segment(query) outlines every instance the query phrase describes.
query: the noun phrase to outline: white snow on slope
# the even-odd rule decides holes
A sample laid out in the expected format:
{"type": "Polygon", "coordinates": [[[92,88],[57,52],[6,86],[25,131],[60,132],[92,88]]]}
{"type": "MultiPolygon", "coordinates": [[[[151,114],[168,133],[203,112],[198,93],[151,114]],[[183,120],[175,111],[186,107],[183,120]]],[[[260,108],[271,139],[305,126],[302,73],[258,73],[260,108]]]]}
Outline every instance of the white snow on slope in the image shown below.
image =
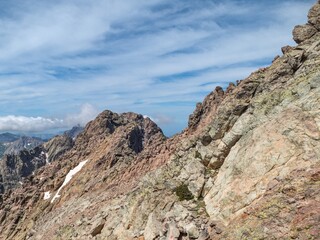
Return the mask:
{"type": "Polygon", "coordinates": [[[75,169],[70,170],[68,174],[67,174],[63,183],[58,190],[54,197],[52,198],[51,203],[53,203],[53,202],[56,198],[60,197],[59,193],[64,186],[69,182],[76,173],[80,171],[85,164],[86,164],[88,160],[86,160],[81,162],[74,168],[75,169]]]}
{"type": "Polygon", "coordinates": [[[51,196],[51,195],[50,191],[48,191],[44,193],[44,200],[46,200],[50,198],[51,196]]]}
{"type": "Polygon", "coordinates": [[[47,164],[49,164],[48,157],[48,153],[45,153],[45,159],[47,164]]]}

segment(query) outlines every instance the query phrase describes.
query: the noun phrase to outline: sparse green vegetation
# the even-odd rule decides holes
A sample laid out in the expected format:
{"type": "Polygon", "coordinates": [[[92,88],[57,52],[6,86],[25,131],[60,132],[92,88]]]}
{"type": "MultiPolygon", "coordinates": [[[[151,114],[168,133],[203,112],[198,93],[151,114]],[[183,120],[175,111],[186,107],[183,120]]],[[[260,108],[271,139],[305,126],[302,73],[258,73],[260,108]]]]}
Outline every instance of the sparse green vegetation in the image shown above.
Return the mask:
{"type": "Polygon", "coordinates": [[[188,188],[189,187],[185,184],[181,184],[181,185],[175,188],[174,191],[179,198],[180,201],[187,200],[192,200],[194,197],[188,188]]]}
{"type": "Polygon", "coordinates": [[[195,158],[202,159],[201,154],[200,155],[199,151],[195,151],[195,156],[194,154],[195,158]]]}

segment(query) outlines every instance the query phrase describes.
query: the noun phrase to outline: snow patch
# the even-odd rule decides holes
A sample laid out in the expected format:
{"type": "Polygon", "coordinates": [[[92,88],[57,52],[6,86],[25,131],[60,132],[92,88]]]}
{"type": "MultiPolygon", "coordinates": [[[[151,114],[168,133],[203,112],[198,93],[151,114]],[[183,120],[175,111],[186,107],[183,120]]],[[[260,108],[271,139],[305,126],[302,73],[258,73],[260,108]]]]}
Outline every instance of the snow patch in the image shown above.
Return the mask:
{"type": "Polygon", "coordinates": [[[51,196],[51,195],[50,191],[48,191],[44,193],[44,200],[46,200],[50,198],[51,196]]]}
{"type": "Polygon", "coordinates": [[[23,185],[23,182],[19,181],[19,184],[23,185]]]}
{"type": "Polygon", "coordinates": [[[72,178],[76,173],[78,173],[87,162],[89,160],[85,160],[85,161],[80,162],[74,169],[70,170],[68,174],[67,174],[63,183],[58,190],[54,197],[52,198],[51,202],[52,204],[55,199],[60,197],[59,193],[64,186],[67,185],[67,184],[72,178]]]}
{"type": "Polygon", "coordinates": [[[45,159],[47,164],[49,164],[48,157],[48,153],[45,153],[45,159]]]}

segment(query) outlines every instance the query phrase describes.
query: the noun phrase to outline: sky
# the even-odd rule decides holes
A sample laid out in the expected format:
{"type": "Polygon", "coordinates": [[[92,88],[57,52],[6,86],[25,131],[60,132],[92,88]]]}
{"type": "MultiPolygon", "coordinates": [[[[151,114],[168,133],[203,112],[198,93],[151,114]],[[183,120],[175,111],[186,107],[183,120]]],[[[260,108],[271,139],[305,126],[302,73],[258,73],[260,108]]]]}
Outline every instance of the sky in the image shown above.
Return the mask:
{"type": "Polygon", "coordinates": [[[258,68],[269,65],[274,57],[281,54],[281,47],[287,45],[295,45],[292,39],[292,30],[295,25],[306,23],[307,13],[315,0],[154,0],[42,0],[0,0],[0,131],[33,132],[59,131],[79,124],[84,125],[101,111],[108,109],[117,112],[136,112],[150,117],[162,128],[165,134],[169,136],[178,132],[187,126],[188,117],[193,111],[197,102],[201,102],[216,86],[226,87],[230,83],[244,78],[258,68]]]}

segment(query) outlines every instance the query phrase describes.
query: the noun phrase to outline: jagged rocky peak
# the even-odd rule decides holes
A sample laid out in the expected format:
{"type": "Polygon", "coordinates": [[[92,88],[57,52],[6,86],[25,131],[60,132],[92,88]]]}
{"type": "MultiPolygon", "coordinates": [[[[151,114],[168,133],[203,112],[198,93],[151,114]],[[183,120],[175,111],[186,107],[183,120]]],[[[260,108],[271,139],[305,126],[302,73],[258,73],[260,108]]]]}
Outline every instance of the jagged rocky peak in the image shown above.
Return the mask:
{"type": "Polygon", "coordinates": [[[73,138],[66,134],[62,134],[64,135],[57,136],[53,138],[47,142],[43,144],[46,154],[46,158],[47,162],[51,162],[56,160],[60,158],[65,152],[69,150],[73,147],[74,143],[73,138]]]}
{"type": "Polygon", "coordinates": [[[310,10],[308,14],[308,23],[303,25],[299,25],[294,28],[293,33],[293,37],[294,39],[298,44],[303,42],[309,39],[319,31],[320,31],[320,5],[318,0],[318,4],[315,4],[310,10]]]}
{"type": "MultiPolygon", "coordinates": [[[[96,144],[104,141],[112,135],[113,135],[113,138],[124,138],[130,148],[137,153],[142,151],[144,147],[159,139],[163,140],[165,138],[163,134],[161,129],[151,120],[142,116],[141,114],[131,113],[126,113],[120,114],[116,113],[106,110],[97,116],[97,118],[89,123],[87,125],[82,133],[78,137],[76,141],[76,145],[83,147],[88,144],[96,144]]],[[[123,145],[123,142],[119,142],[120,145],[123,145]]]]}
{"type": "Polygon", "coordinates": [[[152,128],[157,129],[157,131],[161,131],[149,118],[145,118],[140,114],[132,113],[132,112],[120,114],[112,112],[113,111],[106,110],[97,116],[97,118],[93,121],[92,121],[86,126],[85,131],[87,135],[101,135],[105,134],[106,135],[111,134],[119,127],[132,124],[136,124],[152,128]]]}
{"type": "MultiPolygon", "coordinates": [[[[220,87],[216,87],[216,89],[207,96],[202,103],[197,103],[195,111],[189,117],[188,127],[189,129],[193,129],[197,128],[200,123],[206,118],[210,118],[209,114],[213,114],[223,99],[225,94],[222,88],[220,87]]],[[[231,83],[230,87],[233,86],[231,83]]]]}
{"type": "Polygon", "coordinates": [[[74,140],[84,129],[84,127],[83,127],[78,124],[79,125],[77,125],[73,127],[72,128],[72,129],[65,131],[64,134],[69,136],[70,137],[74,140]]]}

